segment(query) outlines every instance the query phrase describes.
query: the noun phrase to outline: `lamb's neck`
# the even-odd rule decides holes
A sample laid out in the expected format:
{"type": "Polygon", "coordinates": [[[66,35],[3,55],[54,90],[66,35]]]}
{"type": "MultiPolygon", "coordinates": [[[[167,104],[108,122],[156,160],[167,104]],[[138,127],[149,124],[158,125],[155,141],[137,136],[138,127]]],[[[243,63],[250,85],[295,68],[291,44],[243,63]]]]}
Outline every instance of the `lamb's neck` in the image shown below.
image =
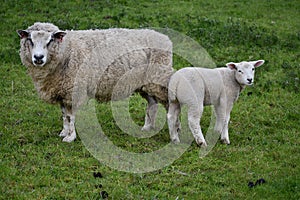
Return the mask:
{"type": "Polygon", "coordinates": [[[240,84],[235,78],[236,83],[239,87],[239,93],[243,92],[242,91],[245,87],[245,85],[240,84]]]}
{"type": "Polygon", "coordinates": [[[231,95],[235,97],[236,99],[240,96],[239,95],[245,87],[245,85],[242,85],[236,80],[235,75],[236,72],[234,70],[226,69],[224,73],[225,76],[227,76],[226,81],[227,79],[227,83],[224,85],[227,85],[228,89],[228,91],[231,91],[232,93],[231,95]]]}

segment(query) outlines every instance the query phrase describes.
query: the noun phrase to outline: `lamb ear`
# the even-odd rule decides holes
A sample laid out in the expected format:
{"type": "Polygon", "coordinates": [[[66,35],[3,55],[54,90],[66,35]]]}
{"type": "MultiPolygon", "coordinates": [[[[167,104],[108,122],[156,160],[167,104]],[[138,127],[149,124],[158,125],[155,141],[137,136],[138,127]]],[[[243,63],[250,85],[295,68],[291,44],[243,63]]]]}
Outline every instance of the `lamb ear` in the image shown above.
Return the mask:
{"type": "Polygon", "coordinates": [[[258,61],[254,61],[250,62],[252,63],[254,67],[258,67],[264,64],[265,61],[263,60],[259,60],[258,61]]]}
{"type": "Polygon", "coordinates": [[[63,38],[67,33],[63,31],[57,31],[53,33],[52,37],[56,40],[60,42],[62,42],[63,38]]]}
{"type": "Polygon", "coordinates": [[[19,34],[20,39],[27,38],[28,38],[29,34],[29,32],[25,30],[17,30],[18,36],[19,34]]]}
{"type": "Polygon", "coordinates": [[[231,62],[229,63],[227,63],[226,66],[232,70],[237,70],[237,66],[236,65],[238,64],[231,62]]]}

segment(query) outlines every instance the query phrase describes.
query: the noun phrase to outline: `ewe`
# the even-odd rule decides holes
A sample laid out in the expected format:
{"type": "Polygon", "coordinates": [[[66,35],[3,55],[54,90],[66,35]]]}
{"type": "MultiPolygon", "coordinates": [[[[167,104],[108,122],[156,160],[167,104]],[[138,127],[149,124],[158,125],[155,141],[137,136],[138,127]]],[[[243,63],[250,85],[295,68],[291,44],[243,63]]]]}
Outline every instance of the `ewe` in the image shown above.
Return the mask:
{"type": "Polygon", "coordinates": [[[255,68],[261,66],[264,62],[264,60],[258,60],[258,61],[235,63],[230,63],[226,64],[227,68],[217,68],[213,69],[190,67],[181,69],[173,74],[170,78],[168,95],[169,101],[168,122],[170,137],[173,142],[178,143],[180,142],[178,135],[180,128],[179,116],[181,105],[186,103],[188,110],[188,121],[189,127],[198,145],[207,146],[206,142],[202,133],[199,123],[203,110],[203,106],[210,105],[214,106],[216,117],[216,122],[214,130],[221,135],[221,140],[226,144],[230,144],[228,129],[228,125],[230,118],[230,113],[234,103],[245,86],[253,84],[255,68]]]}
{"type": "Polygon", "coordinates": [[[49,103],[56,104],[60,104],[63,114],[63,129],[60,134],[64,142],[71,142],[76,138],[75,125],[75,114],[76,110],[87,96],[91,98],[95,98],[101,102],[125,98],[129,96],[134,92],[139,92],[148,102],[145,120],[144,131],[153,128],[157,109],[157,102],[163,103],[167,107],[167,87],[169,79],[173,72],[172,65],[172,44],[168,37],[152,30],[140,30],[118,29],[98,30],[64,31],[59,30],[57,26],[49,23],[42,23],[38,22],[24,30],[17,31],[21,39],[20,57],[23,64],[28,67],[28,72],[32,79],[41,99],[49,103]]]}

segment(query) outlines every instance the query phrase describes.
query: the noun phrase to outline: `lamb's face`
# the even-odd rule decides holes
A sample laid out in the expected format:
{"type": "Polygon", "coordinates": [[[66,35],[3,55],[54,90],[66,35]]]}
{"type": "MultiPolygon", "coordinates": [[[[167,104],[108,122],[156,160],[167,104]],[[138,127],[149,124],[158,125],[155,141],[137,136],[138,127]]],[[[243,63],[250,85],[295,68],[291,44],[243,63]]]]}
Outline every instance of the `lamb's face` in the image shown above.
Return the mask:
{"type": "Polygon", "coordinates": [[[242,62],[237,65],[236,74],[236,80],[242,85],[252,85],[254,81],[254,79],[255,67],[251,64],[247,62],[242,62]]]}
{"type": "Polygon", "coordinates": [[[238,63],[230,63],[226,64],[229,68],[236,71],[235,73],[235,77],[237,82],[242,85],[252,85],[254,82],[254,78],[255,68],[261,66],[264,62],[263,60],[259,60],[259,61],[244,62],[238,63]]]}
{"type": "Polygon", "coordinates": [[[23,44],[28,50],[27,52],[31,55],[27,55],[31,60],[32,64],[35,66],[41,67],[45,65],[49,60],[49,49],[52,48],[53,44],[58,42],[62,42],[62,39],[66,33],[61,31],[53,32],[48,32],[40,30],[41,31],[35,31],[29,32],[25,30],[26,31],[22,30],[18,31],[20,38],[25,40],[23,44]]]}

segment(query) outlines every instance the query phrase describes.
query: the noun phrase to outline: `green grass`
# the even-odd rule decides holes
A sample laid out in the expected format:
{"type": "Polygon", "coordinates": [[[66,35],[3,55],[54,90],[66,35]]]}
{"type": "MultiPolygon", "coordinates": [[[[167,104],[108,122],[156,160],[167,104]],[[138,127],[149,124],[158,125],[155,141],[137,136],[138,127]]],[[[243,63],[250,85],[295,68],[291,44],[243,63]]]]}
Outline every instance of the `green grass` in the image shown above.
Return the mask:
{"type": "MultiPolygon", "coordinates": [[[[161,1],[154,0],[150,1],[46,1],[42,3],[35,0],[28,1],[2,1],[0,9],[0,45],[0,109],[0,199],[101,199],[100,191],[106,191],[111,199],[300,199],[300,163],[299,159],[300,103],[299,87],[300,69],[300,5],[298,0],[285,1],[281,0],[268,1],[252,0],[247,1],[235,0],[222,1],[210,0],[173,1],[169,0],[161,1]],[[140,174],[121,172],[108,167],[94,158],[84,146],[79,138],[74,143],[66,144],[57,136],[62,126],[59,107],[46,104],[39,99],[32,82],[19,58],[19,40],[15,30],[26,28],[36,21],[49,21],[64,29],[80,29],[122,27],[132,28],[151,27],[171,28],[194,39],[210,54],[217,66],[222,66],[229,61],[264,59],[267,63],[257,70],[255,86],[246,89],[241,95],[232,112],[229,130],[232,144],[227,146],[218,143],[206,157],[199,159],[199,149],[194,142],[184,154],[171,165],[150,173],[140,174]],[[248,187],[248,181],[254,181],[263,177],[267,183],[252,188],[248,187]],[[101,172],[104,178],[93,178],[93,172],[101,172]],[[96,188],[100,183],[103,188],[96,188]]],[[[139,139],[122,132],[115,124],[109,104],[97,105],[97,115],[104,131],[113,143],[128,151],[139,152],[150,152],[160,148],[169,142],[167,125],[157,135],[146,139],[139,139]]],[[[130,101],[130,110],[132,118],[137,124],[142,125],[144,118],[145,101],[138,96],[133,96],[130,101]]],[[[207,108],[201,122],[205,133],[210,121],[210,109],[207,108]]],[[[177,70],[188,65],[186,61],[175,55],[174,66],[177,70]]]]}

